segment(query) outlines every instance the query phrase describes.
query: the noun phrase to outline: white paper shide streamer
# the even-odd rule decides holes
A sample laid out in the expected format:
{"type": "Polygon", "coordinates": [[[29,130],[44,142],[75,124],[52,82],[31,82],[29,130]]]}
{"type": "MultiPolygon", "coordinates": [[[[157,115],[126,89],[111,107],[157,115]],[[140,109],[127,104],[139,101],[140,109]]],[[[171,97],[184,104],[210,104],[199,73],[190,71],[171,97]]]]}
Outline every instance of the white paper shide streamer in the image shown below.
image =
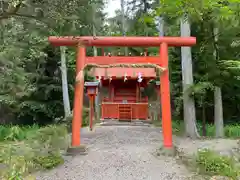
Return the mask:
{"type": "Polygon", "coordinates": [[[143,79],[142,80],[142,75],[139,71],[138,75],[138,79],[136,80],[140,83],[141,83],[143,79]]]}
{"type": "Polygon", "coordinates": [[[127,80],[127,73],[125,73],[124,76],[124,82],[128,81],[127,80]]]}

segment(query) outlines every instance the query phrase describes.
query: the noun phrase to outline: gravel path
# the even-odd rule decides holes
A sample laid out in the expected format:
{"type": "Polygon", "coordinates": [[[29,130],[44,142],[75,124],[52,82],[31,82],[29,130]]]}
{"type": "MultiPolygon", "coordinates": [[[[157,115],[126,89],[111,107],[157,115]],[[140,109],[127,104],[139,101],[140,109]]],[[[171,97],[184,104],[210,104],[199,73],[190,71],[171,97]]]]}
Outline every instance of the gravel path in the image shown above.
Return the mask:
{"type": "Polygon", "coordinates": [[[96,127],[95,131],[90,132],[86,129],[82,129],[82,142],[89,147],[89,151],[87,155],[83,156],[76,156],[69,159],[61,166],[51,171],[43,173],[36,179],[40,180],[145,180],[179,180],[190,179],[191,173],[187,171],[185,167],[177,163],[174,158],[164,156],[156,157],[154,153],[158,147],[160,147],[162,138],[161,133],[159,128],[152,127],[132,126],[102,126],[96,127]]]}

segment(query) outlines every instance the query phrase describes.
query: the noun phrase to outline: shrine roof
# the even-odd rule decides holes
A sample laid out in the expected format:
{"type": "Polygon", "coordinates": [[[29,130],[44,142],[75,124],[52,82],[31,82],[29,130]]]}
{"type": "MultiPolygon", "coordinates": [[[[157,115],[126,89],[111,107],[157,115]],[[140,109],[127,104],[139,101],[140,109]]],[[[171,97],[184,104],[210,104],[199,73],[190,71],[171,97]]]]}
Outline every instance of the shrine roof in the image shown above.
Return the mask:
{"type": "Polygon", "coordinates": [[[90,74],[96,77],[124,77],[126,75],[127,77],[136,78],[138,77],[139,73],[140,73],[142,77],[149,78],[154,78],[156,77],[156,73],[155,68],[133,68],[113,67],[109,68],[94,68],[90,74]]]}

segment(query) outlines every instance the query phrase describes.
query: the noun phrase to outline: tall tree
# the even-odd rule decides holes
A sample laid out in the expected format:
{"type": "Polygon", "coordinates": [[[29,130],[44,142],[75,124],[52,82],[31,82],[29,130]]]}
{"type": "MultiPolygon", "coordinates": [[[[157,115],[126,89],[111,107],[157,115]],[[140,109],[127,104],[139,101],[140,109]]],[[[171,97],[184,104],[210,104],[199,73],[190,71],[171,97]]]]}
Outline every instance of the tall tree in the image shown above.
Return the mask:
{"type": "Polygon", "coordinates": [[[158,23],[159,21],[158,26],[159,32],[159,36],[162,37],[164,36],[164,18],[162,16],[158,16],[158,23]]]}
{"type": "MultiPolygon", "coordinates": [[[[163,16],[160,15],[156,18],[158,18],[158,32],[160,37],[163,37],[165,33],[164,30],[164,20],[163,16]]],[[[157,99],[160,104],[160,98],[161,98],[158,94],[157,99]]],[[[158,113],[161,113],[161,105],[160,107],[159,105],[160,109],[159,108],[160,112],[158,113]]],[[[158,5],[161,6],[161,4],[158,5]]],[[[160,117],[160,115],[157,116],[160,117]]],[[[160,1],[159,2],[160,4],[160,1]]]]}
{"type": "MultiPolygon", "coordinates": [[[[122,28],[122,32],[123,36],[126,36],[126,28],[125,13],[125,1],[123,0],[121,0],[121,18],[122,28]]],[[[129,48],[125,47],[124,52],[125,52],[125,56],[129,55],[128,54],[128,49],[129,48]]]]}
{"type": "MultiPolygon", "coordinates": [[[[192,59],[191,50],[191,48],[190,47],[181,47],[181,53],[182,73],[183,93],[183,101],[184,113],[185,131],[186,135],[192,138],[196,138],[199,137],[198,130],[197,132],[196,122],[195,105],[194,100],[190,95],[189,86],[190,88],[193,84],[192,59]]],[[[187,37],[191,36],[190,24],[189,22],[188,15],[185,14],[181,19],[181,37],[187,37]]]]}
{"type": "Polygon", "coordinates": [[[60,66],[62,76],[61,81],[62,79],[62,88],[63,102],[65,118],[69,117],[71,114],[70,102],[69,98],[68,83],[67,75],[66,58],[66,47],[62,46],[63,47],[60,47],[61,64],[61,68],[60,66]]]}
{"type": "MultiPolygon", "coordinates": [[[[215,136],[218,137],[223,137],[224,135],[224,130],[223,115],[222,98],[221,87],[217,86],[215,86],[214,91],[214,122],[216,131],[215,132],[215,136]]],[[[213,43],[214,43],[213,57],[214,57],[216,62],[219,61],[218,48],[217,43],[218,45],[218,26],[217,28],[215,24],[215,27],[213,27],[213,33],[214,39],[213,43]]]]}
{"type": "MultiPolygon", "coordinates": [[[[75,57],[71,56],[74,52],[70,47],[66,54],[63,49],[59,50],[49,45],[46,38],[50,35],[90,35],[89,31],[92,21],[90,7],[92,6],[86,1],[78,1],[72,0],[68,1],[60,0],[55,0],[51,1],[27,1],[29,4],[24,3],[18,10],[13,13],[5,13],[10,5],[17,6],[11,3],[15,1],[3,1],[9,3],[2,7],[0,3],[0,17],[4,14],[4,18],[0,18],[4,28],[0,28],[4,38],[1,42],[0,65],[0,77],[1,81],[0,96],[0,114],[6,114],[2,119],[6,122],[11,122],[15,119],[20,123],[20,119],[27,123],[43,123],[52,121],[57,117],[63,116],[64,112],[70,112],[68,107],[63,112],[63,91],[70,92],[70,98],[72,98],[73,92],[73,84],[75,65],[75,57]],[[69,78],[69,89],[65,91],[63,87],[67,87],[67,71],[69,78]],[[62,65],[60,65],[60,54],[62,51],[62,65]],[[61,69],[67,69],[63,71],[61,79],[61,69]],[[7,80],[6,77],[12,77],[7,80]],[[63,81],[61,88],[61,80],[63,81]]],[[[98,13],[99,20],[98,24],[102,25],[102,14],[98,13]]],[[[100,7],[98,12],[102,11],[102,7],[100,7]]],[[[99,30],[103,27],[99,25],[99,30]]],[[[64,98],[66,102],[70,102],[64,98]]]]}
{"type": "MultiPolygon", "coordinates": [[[[92,4],[92,28],[93,36],[97,36],[96,27],[96,7],[97,3],[96,5],[97,2],[93,2],[95,1],[91,2],[92,4]]],[[[101,119],[100,118],[100,109],[99,102],[100,92],[98,92],[98,93],[95,97],[95,111],[96,111],[95,115],[97,120],[101,119]]],[[[96,56],[97,56],[97,47],[94,46],[93,49],[93,55],[96,56]]],[[[95,76],[95,80],[96,82],[96,78],[95,76]]]]}

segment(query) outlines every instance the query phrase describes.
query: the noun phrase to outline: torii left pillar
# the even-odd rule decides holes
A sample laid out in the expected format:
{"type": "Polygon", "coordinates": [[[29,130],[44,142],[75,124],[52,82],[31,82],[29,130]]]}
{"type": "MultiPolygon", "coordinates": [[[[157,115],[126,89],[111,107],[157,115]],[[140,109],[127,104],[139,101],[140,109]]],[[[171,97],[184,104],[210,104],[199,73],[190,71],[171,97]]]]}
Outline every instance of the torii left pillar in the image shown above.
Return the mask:
{"type": "Polygon", "coordinates": [[[68,149],[68,153],[71,154],[77,154],[81,153],[85,154],[86,153],[86,149],[84,145],[83,147],[81,144],[81,135],[80,131],[82,126],[82,116],[84,89],[84,69],[86,57],[86,49],[84,46],[80,45],[78,45],[77,48],[77,52],[76,71],[76,80],[75,89],[73,114],[72,127],[72,142],[71,146],[73,146],[68,149]]]}

